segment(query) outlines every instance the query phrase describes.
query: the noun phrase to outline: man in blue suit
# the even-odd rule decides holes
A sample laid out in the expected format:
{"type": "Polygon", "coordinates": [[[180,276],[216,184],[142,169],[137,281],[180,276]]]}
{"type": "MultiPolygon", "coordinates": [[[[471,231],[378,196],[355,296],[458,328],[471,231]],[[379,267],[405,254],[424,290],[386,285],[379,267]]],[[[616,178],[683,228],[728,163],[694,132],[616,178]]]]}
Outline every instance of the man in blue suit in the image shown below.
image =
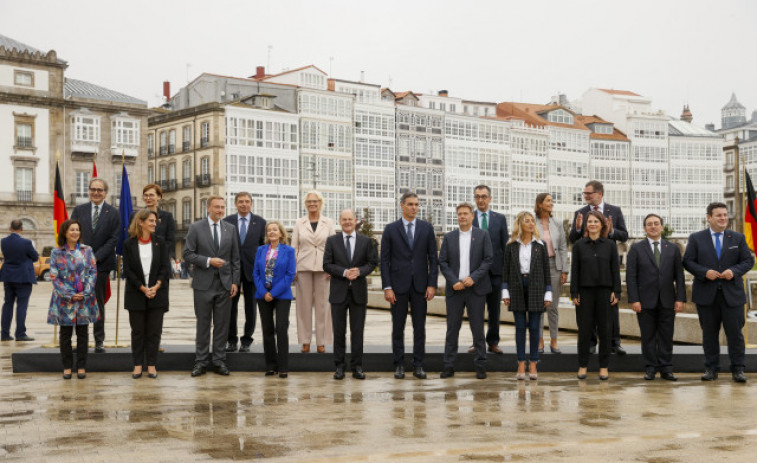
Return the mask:
{"type": "Polygon", "coordinates": [[[427,376],[423,368],[425,352],[425,322],[427,311],[427,302],[434,298],[438,279],[438,261],[436,239],[432,224],[416,218],[419,210],[418,196],[411,192],[405,192],[401,198],[402,217],[398,221],[388,224],[383,231],[381,246],[381,273],[385,299],[390,303],[393,324],[392,331],[392,345],[396,379],[404,379],[404,332],[409,304],[414,335],[413,356],[414,377],[424,380],[427,376]]]}
{"type": "Polygon", "coordinates": [[[2,309],[0,341],[9,341],[15,339],[9,335],[12,320],[14,301],[17,306],[16,313],[16,328],[15,335],[17,341],[33,341],[34,339],[26,334],[26,328],[25,323],[28,304],[32,289],[32,285],[37,283],[33,264],[39,257],[30,240],[21,237],[20,234],[23,230],[22,221],[13,219],[10,226],[10,235],[0,241],[0,248],[4,257],[4,261],[0,271],[0,279],[4,284],[5,300],[2,309]]]}
{"type": "MultiPolygon", "coordinates": [[[[491,284],[491,290],[486,297],[486,304],[488,311],[488,328],[486,334],[486,340],[489,352],[500,354],[504,353],[498,346],[500,339],[501,288],[504,263],[504,250],[509,239],[506,217],[488,208],[492,198],[490,188],[486,185],[479,185],[474,188],[474,197],[477,208],[473,221],[473,226],[488,232],[493,250],[493,259],[488,271],[491,284]]],[[[475,353],[475,346],[470,346],[469,353],[475,353]]]]}
{"type": "Polygon", "coordinates": [[[720,352],[719,335],[721,324],[726,334],[732,377],[735,382],[747,382],[744,374],[745,362],[745,341],[742,331],[745,321],[744,306],[746,298],[742,277],[754,266],[754,258],[742,234],[726,229],[728,222],[728,211],[725,203],[715,202],[708,205],[706,218],[710,225],[707,229],[691,234],[683,259],[684,268],[694,276],[692,299],[696,304],[703,335],[703,348],[705,356],[705,372],[700,379],[704,381],[712,381],[718,378],[720,352]]]}

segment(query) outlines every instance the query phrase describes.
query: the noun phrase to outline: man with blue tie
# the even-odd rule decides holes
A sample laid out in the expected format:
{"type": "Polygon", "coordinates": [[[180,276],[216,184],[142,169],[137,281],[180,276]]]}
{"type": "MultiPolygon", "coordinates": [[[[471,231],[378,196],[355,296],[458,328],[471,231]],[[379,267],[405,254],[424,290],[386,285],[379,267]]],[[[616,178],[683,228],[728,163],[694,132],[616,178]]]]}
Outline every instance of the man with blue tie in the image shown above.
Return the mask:
{"type": "Polygon", "coordinates": [[[0,341],[10,341],[14,339],[10,334],[10,328],[13,316],[14,301],[16,304],[16,324],[15,337],[16,341],[33,341],[34,339],[26,334],[26,327],[25,323],[29,299],[32,291],[32,285],[37,283],[33,264],[39,257],[30,240],[21,237],[23,226],[21,221],[16,219],[10,223],[10,235],[0,241],[0,246],[4,259],[3,265],[0,269],[0,280],[4,285],[5,300],[2,309],[1,330],[0,341]]]}
{"type": "Polygon", "coordinates": [[[427,302],[434,298],[438,279],[438,262],[436,238],[431,224],[416,218],[419,210],[419,200],[417,194],[408,191],[402,195],[400,203],[402,214],[401,219],[387,225],[382,235],[381,250],[381,273],[385,299],[391,304],[392,323],[392,348],[396,379],[404,379],[404,332],[409,304],[414,335],[413,356],[414,377],[424,380],[427,376],[423,368],[425,353],[425,322],[427,311],[427,302]]]}
{"type": "Polygon", "coordinates": [[[745,362],[745,341],[742,331],[745,321],[744,306],[746,298],[742,277],[754,266],[754,259],[743,234],[726,229],[729,220],[727,207],[725,203],[715,202],[708,205],[706,217],[709,224],[709,228],[690,235],[683,259],[684,268],[694,276],[692,299],[696,304],[701,328],[706,371],[701,378],[704,382],[718,379],[720,353],[719,336],[721,324],[726,334],[731,373],[733,381],[742,383],[747,381],[744,374],[745,362]]]}

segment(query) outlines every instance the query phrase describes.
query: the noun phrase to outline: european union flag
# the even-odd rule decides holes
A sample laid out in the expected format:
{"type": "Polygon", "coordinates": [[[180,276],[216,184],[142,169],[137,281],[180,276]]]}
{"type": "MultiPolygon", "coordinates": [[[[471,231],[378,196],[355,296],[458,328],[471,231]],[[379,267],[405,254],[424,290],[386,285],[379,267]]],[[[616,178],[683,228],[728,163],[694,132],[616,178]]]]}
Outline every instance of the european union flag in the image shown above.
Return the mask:
{"type": "Polygon", "coordinates": [[[128,230],[131,216],[133,211],[132,200],[127,172],[124,164],[122,167],[122,174],[121,191],[119,205],[119,212],[121,220],[121,228],[116,248],[116,254],[122,255],[124,241],[129,237],[128,230]]]}

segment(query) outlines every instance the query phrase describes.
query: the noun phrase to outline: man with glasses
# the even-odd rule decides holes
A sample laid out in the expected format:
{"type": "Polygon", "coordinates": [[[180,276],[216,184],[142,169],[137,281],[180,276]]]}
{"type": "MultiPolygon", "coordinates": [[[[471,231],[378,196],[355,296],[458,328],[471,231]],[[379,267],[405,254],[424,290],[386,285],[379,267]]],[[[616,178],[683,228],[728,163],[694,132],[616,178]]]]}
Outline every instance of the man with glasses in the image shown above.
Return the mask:
{"type": "MultiPolygon", "coordinates": [[[[625,242],[629,238],[622,211],[619,207],[603,202],[604,189],[602,183],[596,180],[591,180],[584,186],[583,196],[587,205],[575,212],[573,222],[569,235],[570,242],[575,243],[584,236],[585,229],[586,215],[592,210],[598,211],[604,215],[608,224],[608,237],[616,242],[625,242]]],[[[612,344],[611,352],[618,355],[625,355],[626,351],[621,346],[618,305],[611,306],[613,313],[611,319],[611,340],[612,344]]],[[[592,339],[592,354],[596,349],[597,339],[596,332],[592,339]]]]}
{"type": "Polygon", "coordinates": [[[97,263],[96,297],[100,316],[93,326],[95,342],[95,353],[104,353],[105,324],[105,298],[110,272],[116,269],[116,260],[115,249],[121,227],[121,221],[118,211],[112,206],[104,202],[109,188],[107,184],[102,178],[95,178],[90,181],[89,188],[89,202],[75,207],[70,218],[79,222],[81,231],[81,242],[92,247],[97,263]]]}
{"type": "MultiPolygon", "coordinates": [[[[497,354],[504,353],[498,346],[500,339],[501,286],[504,263],[504,251],[509,238],[506,217],[488,208],[492,198],[490,188],[484,184],[474,187],[474,197],[477,208],[473,221],[473,226],[488,232],[493,247],[493,259],[488,271],[491,286],[491,290],[486,296],[486,304],[488,311],[488,328],[486,334],[486,342],[488,346],[488,351],[497,354]]],[[[476,349],[473,345],[468,348],[468,353],[475,353],[476,349]]]]}

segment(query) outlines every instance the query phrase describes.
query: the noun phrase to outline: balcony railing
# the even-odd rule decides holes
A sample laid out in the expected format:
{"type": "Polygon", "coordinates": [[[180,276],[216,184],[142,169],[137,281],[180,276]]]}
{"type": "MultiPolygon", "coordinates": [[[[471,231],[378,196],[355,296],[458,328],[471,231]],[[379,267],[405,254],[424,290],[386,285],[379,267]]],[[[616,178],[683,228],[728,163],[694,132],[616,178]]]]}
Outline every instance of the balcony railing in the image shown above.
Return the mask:
{"type": "Polygon", "coordinates": [[[168,154],[174,154],[175,152],[175,145],[173,144],[169,144],[168,147],[168,154]]]}
{"type": "Polygon", "coordinates": [[[202,137],[200,142],[201,148],[205,148],[209,145],[208,144],[209,141],[207,137],[202,137]]]}
{"type": "Polygon", "coordinates": [[[182,221],[182,226],[185,228],[189,227],[190,224],[191,226],[192,220],[189,218],[184,218],[182,221]]]}
{"type": "Polygon", "coordinates": [[[32,142],[32,138],[30,137],[17,137],[16,142],[16,146],[22,148],[29,148],[33,147],[32,142]]]}
{"type": "Polygon", "coordinates": [[[191,177],[184,177],[182,181],[182,188],[192,188],[192,181],[191,177]]]}
{"type": "Polygon", "coordinates": [[[167,153],[167,146],[160,146],[159,151],[159,155],[162,156],[166,155],[167,153]]]}
{"type": "Polygon", "coordinates": [[[148,155],[148,159],[150,159],[154,158],[154,149],[152,147],[148,147],[148,152],[147,150],[148,155]]]}
{"type": "Polygon", "coordinates": [[[211,185],[211,178],[210,174],[200,174],[196,176],[196,183],[197,187],[206,187],[211,185]]]}
{"type": "Polygon", "coordinates": [[[168,192],[175,191],[177,188],[177,183],[176,179],[169,179],[165,187],[163,187],[163,190],[168,192]]]}
{"type": "Polygon", "coordinates": [[[16,192],[18,202],[32,202],[33,196],[32,191],[22,190],[20,190],[16,192]]]}
{"type": "Polygon", "coordinates": [[[182,151],[185,152],[189,151],[191,146],[191,143],[188,141],[183,141],[182,146],[182,151]]]}

